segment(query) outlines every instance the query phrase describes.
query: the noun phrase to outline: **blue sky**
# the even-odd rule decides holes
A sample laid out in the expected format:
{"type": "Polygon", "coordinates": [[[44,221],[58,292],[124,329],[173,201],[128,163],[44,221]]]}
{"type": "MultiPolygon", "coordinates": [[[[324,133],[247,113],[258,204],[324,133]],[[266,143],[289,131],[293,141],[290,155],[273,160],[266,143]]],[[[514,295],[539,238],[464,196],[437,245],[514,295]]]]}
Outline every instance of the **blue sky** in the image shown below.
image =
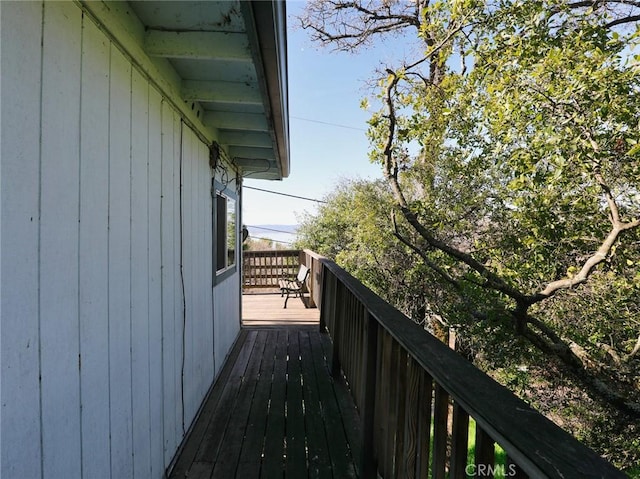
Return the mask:
{"type": "MultiPolygon", "coordinates": [[[[371,164],[368,159],[368,142],[365,131],[369,114],[360,108],[360,101],[370,94],[366,83],[378,65],[380,52],[366,51],[357,55],[333,52],[310,43],[307,32],[297,28],[294,16],[303,9],[304,1],[287,2],[288,15],[289,95],[291,175],[282,181],[272,181],[245,179],[245,185],[301,196],[320,199],[329,192],[341,178],[381,178],[381,170],[379,166],[371,164]],[[308,121],[312,120],[351,127],[347,128],[308,121]]],[[[268,224],[296,224],[296,212],[315,212],[315,203],[246,189],[242,192],[244,196],[243,221],[247,225],[268,224]]]]}

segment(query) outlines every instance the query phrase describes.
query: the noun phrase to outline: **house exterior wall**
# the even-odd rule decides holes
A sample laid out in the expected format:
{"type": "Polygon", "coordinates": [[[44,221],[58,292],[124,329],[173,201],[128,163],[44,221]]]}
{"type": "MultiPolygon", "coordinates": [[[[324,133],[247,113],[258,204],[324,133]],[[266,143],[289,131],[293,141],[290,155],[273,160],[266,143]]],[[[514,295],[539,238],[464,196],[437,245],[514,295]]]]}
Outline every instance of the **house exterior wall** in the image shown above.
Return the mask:
{"type": "Polygon", "coordinates": [[[162,478],[239,331],[240,280],[236,272],[214,287],[211,179],[208,148],[167,100],[75,2],[0,2],[1,35],[1,271],[1,478],[14,479],[77,477],[162,478]]]}
{"type": "MultiPolygon", "coordinates": [[[[237,299],[241,294],[241,290],[239,276],[236,274],[219,283],[214,290],[214,317],[219,318],[227,315],[233,318],[240,318],[240,303],[237,299]]],[[[225,359],[240,330],[240,320],[232,320],[230,321],[214,321],[214,339],[215,337],[214,358],[217,372],[223,364],[225,359]]],[[[241,265],[238,265],[238,272],[241,265]]]]}

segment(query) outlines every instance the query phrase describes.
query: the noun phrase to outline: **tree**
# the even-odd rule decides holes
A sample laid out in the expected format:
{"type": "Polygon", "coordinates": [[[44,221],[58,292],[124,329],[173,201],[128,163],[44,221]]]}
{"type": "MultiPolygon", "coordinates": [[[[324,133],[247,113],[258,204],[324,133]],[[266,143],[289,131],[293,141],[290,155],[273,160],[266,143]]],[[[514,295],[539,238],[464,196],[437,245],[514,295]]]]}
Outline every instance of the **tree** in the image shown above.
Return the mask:
{"type": "Polygon", "coordinates": [[[327,195],[315,215],[306,213],[298,219],[298,240],[293,247],[310,249],[339,263],[373,290],[415,318],[425,318],[424,286],[433,284],[435,278],[420,263],[407,263],[407,251],[398,242],[388,224],[388,219],[393,207],[393,197],[384,180],[350,180],[344,179],[335,186],[333,192],[327,195]]]}
{"type": "Polygon", "coordinates": [[[421,56],[381,68],[379,110],[370,119],[371,159],[381,164],[394,205],[387,224],[395,238],[440,280],[438,294],[449,298],[449,308],[438,313],[448,322],[461,328],[470,344],[478,346],[487,335],[510,340],[518,361],[534,350],[538,358],[551,359],[578,381],[584,390],[632,418],[640,418],[640,380],[639,375],[640,259],[640,57],[632,54],[640,39],[638,2],[600,1],[575,2],[549,1],[507,1],[491,4],[473,0],[431,2],[424,0],[412,3],[398,1],[310,2],[301,23],[317,42],[353,52],[386,35],[402,35],[420,45],[421,56]]]}

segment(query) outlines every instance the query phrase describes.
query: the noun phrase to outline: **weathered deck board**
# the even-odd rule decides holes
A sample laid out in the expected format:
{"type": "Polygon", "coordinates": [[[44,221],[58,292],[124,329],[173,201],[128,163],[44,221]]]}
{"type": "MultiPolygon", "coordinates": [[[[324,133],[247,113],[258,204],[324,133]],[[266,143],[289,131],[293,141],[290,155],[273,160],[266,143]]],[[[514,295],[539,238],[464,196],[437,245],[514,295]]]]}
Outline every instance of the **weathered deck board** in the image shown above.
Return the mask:
{"type": "Polygon", "coordinates": [[[315,326],[292,326],[276,328],[251,328],[243,330],[231,355],[203,408],[203,412],[186,441],[170,478],[259,478],[341,478],[356,477],[353,450],[359,450],[359,445],[354,443],[353,426],[357,413],[344,384],[331,378],[324,348],[325,339],[315,326]]]}
{"type": "MultiPolygon", "coordinates": [[[[283,460],[284,455],[285,419],[287,344],[288,332],[282,328],[278,333],[275,355],[273,359],[273,374],[271,379],[272,383],[264,445],[264,456],[261,455],[262,466],[261,475],[265,477],[277,477],[278,473],[282,474],[283,460]]],[[[254,452],[253,457],[258,456],[254,452]]]]}
{"type": "Polygon", "coordinates": [[[285,299],[278,294],[244,294],[242,301],[242,314],[244,326],[260,326],[310,325],[319,323],[319,309],[306,307],[308,300],[308,293],[306,293],[304,298],[290,298],[286,309],[283,309],[285,299]]]}
{"type": "Polygon", "coordinates": [[[325,430],[317,379],[311,350],[311,339],[307,330],[300,333],[300,341],[303,383],[309,386],[304,388],[305,414],[308,446],[313,453],[308,454],[308,478],[318,478],[331,477],[331,462],[327,437],[325,430]]]}
{"type": "MultiPolygon", "coordinates": [[[[260,476],[261,458],[251,452],[263,448],[269,411],[269,402],[271,395],[271,383],[268,381],[259,381],[255,393],[246,430],[246,438],[242,445],[238,467],[236,474],[239,477],[253,478],[260,476]]],[[[263,355],[266,358],[275,358],[278,335],[278,330],[272,330],[267,333],[265,349],[263,355]]],[[[262,360],[260,371],[260,377],[272,377],[274,369],[274,361],[270,360],[262,360]]]]}

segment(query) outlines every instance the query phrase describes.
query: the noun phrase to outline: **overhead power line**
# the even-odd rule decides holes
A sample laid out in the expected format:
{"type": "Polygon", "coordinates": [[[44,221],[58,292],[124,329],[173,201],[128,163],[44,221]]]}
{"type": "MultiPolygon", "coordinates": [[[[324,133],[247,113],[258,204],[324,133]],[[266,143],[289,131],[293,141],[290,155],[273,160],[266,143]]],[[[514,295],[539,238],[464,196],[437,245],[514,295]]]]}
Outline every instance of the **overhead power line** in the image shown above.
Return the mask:
{"type": "Polygon", "coordinates": [[[259,240],[261,240],[273,242],[282,243],[291,245],[293,243],[291,242],[280,240],[276,240],[269,238],[253,236],[249,236],[250,239],[259,240]]]}
{"type": "Polygon", "coordinates": [[[319,203],[327,203],[326,201],[305,197],[289,194],[270,190],[262,189],[263,188],[252,187],[244,185],[243,188],[274,194],[284,196],[291,197],[304,200],[311,201],[319,203]]]}
{"type": "Polygon", "coordinates": [[[290,118],[296,119],[304,121],[332,126],[342,128],[349,129],[366,132],[367,130],[363,128],[356,127],[345,125],[329,122],[318,120],[311,119],[300,117],[294,116],[290,116],[290,118]]]}
{"type": "Polygon", "coordinates": [[[298,233],[294,232],[281,230],[264,227],[251,225],[245,225],[249,228],[252,228],[257,229],[270,231],[288,234],[296,235],[298,233]]]}

